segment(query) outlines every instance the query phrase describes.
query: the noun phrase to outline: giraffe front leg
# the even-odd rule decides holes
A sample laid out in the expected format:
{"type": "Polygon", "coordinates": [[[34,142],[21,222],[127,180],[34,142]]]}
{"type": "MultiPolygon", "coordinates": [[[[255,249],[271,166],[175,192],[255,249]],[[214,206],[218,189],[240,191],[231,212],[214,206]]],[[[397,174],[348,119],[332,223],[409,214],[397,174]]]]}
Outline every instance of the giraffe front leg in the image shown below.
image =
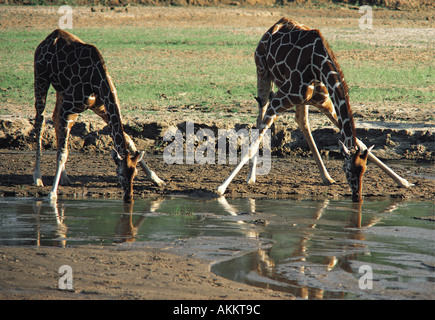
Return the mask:
{"type": "MultiPolygon", "coordinates": [[[[58,151],[61,148],[59,144],[60,138],[60,133],[59,114],[63,100],[63,96],[60,92],[56,92],[56,102],[54,111],[52,116],[52,120],[55,128],[57,147],[58,151]]],[[[71,182],[66,172],[66,168],[64,164],[61,170],[60,183],[62,185],[69,185],[72,183],[71,182]]],[[[72,127],[73,123],[70,123],[70,128],[72,127]]]]}
{"type": "MultiPolygon", "coordinates": [[[[54,179],[52,188],[49,194],[49,199],[52,201],[57,199],[57,193],[62,173],[64,170],[68,155],[68,141],[70,130],[77,116],[76,114],[68,114],[65,112],[60,112],[58,119],[59,119],[59,135],[57,155],[57,160],[56,173],[54,179]]],[[[67,110],[69,108],[64,108],[67,110]]]]}
{"type": "Polygon", "coordinates": [[[227,187],[243,166],[243,165],[257,153],[260,143],[264,136],[264,135],[276,119],[276,115],[270,116],[272,117],[267,117],[258,137],[250,146],[248,152],[244,154],[240,162],[231,173],[223,183],[217,188],[216,193],[222,196],[225,192],[227,187]]]}
{"type": "MultiPolygon", "coordinates": [[[[139,163],[141,167],[145,170],[148,179],[149,179],[153,182],[160,187],[166,185],[164,181],[159,178],[156,173],[149,168],[142,158],[139,163]]],[[[90,108],[108,124],[110,125],[110,120],[106,112],[105,107],[102,102],[97,99],[97,103],[90,108]]],[[[127,147],[130,153],[136,153],[137,151],[134,143],[127,133],[124,132],[124,136],[127,147]]]]}
{"type": "MultiPolygon", "coordinates": [[[[151,180],[153,182],[160,187],[162,187],[166,185],[166,183],[158,177],[156,173],[150,169],[142,158],[139,162],[141,166],[145,171],[147,175],[147,178],[151,180]]],[[[129,136],[129,135],[124,132],[124,136],[127,146],[128,150],[133,153],[137,153],[137,150],[134,143],[130,137],[129,136]]]]}
{"type": "MultiPolygon", "coordinates": [[[[368,159],[386,173],[397,183],[399,187],[403,187],[406,188],[414,186],[414,185],[410,183],[405,179],[401,177],[385,164],[369,151],[368,155],[368,159]]],[[[361,150],[363,150],[367,149],[366,145],[361,141],[358,139],[356,139],[358,146],[361,150]]]]}
{"type": "Polygon", "coordinates": [[[37,142],[36,153],[35,165],[34,169],[33,178],[34,184],[39,187],[45,186],[44,185],[42,180],[41,167],[41,163],[40,165],[42,154],[41,150],[42,148],[42,132],[44,124],[44,115],[38,113],[35,120],[36,142],[37,142]]]}

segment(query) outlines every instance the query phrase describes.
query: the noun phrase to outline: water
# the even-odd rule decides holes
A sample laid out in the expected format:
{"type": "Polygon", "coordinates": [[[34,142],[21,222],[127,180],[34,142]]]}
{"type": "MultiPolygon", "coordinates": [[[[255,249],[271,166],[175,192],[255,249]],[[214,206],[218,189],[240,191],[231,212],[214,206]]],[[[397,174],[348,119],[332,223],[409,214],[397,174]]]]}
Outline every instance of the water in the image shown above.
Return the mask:
{"type": "Polygon", "coordinates": [[[214,199],[179,197],[169,197],[158,199],[136,200],[133,206],[124,205],[120,200],[59,200],[55,206],[42,199],[0,198],[0,245],[15,246],[75,246],[85,244],[103,245],[152,246],[176,253],[195,257],[210,262],[214,273],[236,281],[291,293],[300,298],[315,299],[418,298],[422,296],[435,298],[435,242],[434,221],[426,218],[434,215],[434,202],[401,202],[390,200],[366,200],[361,206],[346,200],[320,200],[214,199]]]}

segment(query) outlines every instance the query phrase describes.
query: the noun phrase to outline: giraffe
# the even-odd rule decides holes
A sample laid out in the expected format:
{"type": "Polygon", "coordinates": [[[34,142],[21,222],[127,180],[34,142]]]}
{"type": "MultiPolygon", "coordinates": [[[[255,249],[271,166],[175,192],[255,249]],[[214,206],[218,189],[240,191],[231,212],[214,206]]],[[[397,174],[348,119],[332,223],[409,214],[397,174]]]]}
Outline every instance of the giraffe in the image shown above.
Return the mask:
{"type": "Polygon", "coordinates": [[[34,59],[34,84],[36,116],[35,121],[35,128],[37,145],[36,150],[36,159],[33,177],[36,186],[43,186],[42,177],[40,167],[42,136],[42,131],[45,119],[44,114],[48,89],[52,85],[56,91],[56,103],[53,115],[53,122],[55,127],[57,143],[57,169],[49,198],[53,200],[57,198],[58,183],[68,184],[69,180],[65,168],[68,155],[68,140],[70,131],[79,113],[89,109],[93,111],[103,119],[111,127],[111,133],[114,143],[114,148],[111,153],[117,167],[116,172],[124,192],[123,197],[124,202],[130,202],[133,198],[133,180],[137,172],[136,165],[140,164],[146,172],[149,179],[159,186],[163,186],[164,182],[146,165],[143,159],[144,152],[138,152],[131,138],[124,132],[116,89],[104,63],[102,56],[96,47],[85,43],[77,37],[65,31],[58,29],[47,36],[36,49],[34,59]]]}
{"type": "Polygon", "coordinates": [[[333,53],[326,41],[318,30],[309,28],[290,19],[282,18],[263,35],[255,51],[255,60],[257,71],[257,100],[259,107],[259,115],[257,119],[257,127],[260,132],[258,138],[252,142],[248,152],[242,158],[240,162],[228,177],[216,190],[218,194],[223,195],[227,187],[238,172],[249,159],[253,158],[247,182],[251,185],[255,180],[257,158],[256,154],[260,143],[264,135],[278,117],[291,107],[295,107],[295,120],[303,133],[313,154],[314,159],[319,169],[321,178],[324,184],[329,185],[335,183],[326,170],[310,131],[308,119],[308,109],[309,105],[315,106],[331,120],[333,124],[339,128],[342,141],[339,141],[339,147],[344,156],[343,170],[352,192],[352,201],[357,202],[362,201],[362,181],[368,159],[377,165],[402,187],[408,187],[412,185],[407,181],[399,176],[371,153],[373,147],[367,148],[356,136],[355,126],[349,102],[348,89],[343,74],[333,53]],[[272,92],[273,84],[277,85],[277,92],[272,92]]]}

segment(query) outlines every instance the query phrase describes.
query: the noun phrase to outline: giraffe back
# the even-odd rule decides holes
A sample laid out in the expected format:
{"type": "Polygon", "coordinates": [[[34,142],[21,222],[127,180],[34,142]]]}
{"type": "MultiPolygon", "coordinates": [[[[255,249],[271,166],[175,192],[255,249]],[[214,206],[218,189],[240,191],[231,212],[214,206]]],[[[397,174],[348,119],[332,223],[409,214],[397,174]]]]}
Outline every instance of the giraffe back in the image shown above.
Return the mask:
{"type": "Polygon", "coordinates": [[[328,43],[319,30],[310,28],[291,19],[282,18],[267,31],[261,39],[255,52],[256,67],[268,71],[271,79],[281,91],[289,95],[290,100],[295,104],[306,102],[305,98],[306,88],[316,81],[323,83],[327,88],[336,113],[345,144],[350,148],[356,145],[356,133],[348,96],[349,92],[343,73],[333,52],[328,43]]]}
{"type": "Polygon", "coordinates": [[[122,157],[125,153],[125,146],[119,101],[117,95],[116,89],[108,72],[101,54],[97,48],[93,45],[87,44],[77,37],[65,31],[57,29],[44,39],[38,47],[35,52],[34,68],[35,72],[35,89],[41,87],[41,83],[48,83],[52,85],[56,91],[61,93],[65,102],[69,103],[69,112],[74,113],[80,113],[90,107],[89,101],[97,99],[103,103],[107,114],[108,114],[116,149],[122,157]]]}
{"type": "Polygon", "coordinates": [[[92,77],[93,69],[97,63],[104,63],[96,47],[85,43],[77,37],[65,31],[57,29],[44,39],[35,51],[34,65],[35,69],[35,81],[48,82],[59,92],[64,92],[76,86],[84,85],[86,93],[91,90],[92,77]]]}

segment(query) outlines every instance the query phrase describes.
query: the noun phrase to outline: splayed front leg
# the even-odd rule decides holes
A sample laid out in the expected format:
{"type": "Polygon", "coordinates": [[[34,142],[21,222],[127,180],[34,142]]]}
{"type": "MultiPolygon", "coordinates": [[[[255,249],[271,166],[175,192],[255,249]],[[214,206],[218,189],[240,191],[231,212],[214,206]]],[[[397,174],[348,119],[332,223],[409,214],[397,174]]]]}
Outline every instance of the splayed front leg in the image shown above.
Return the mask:
{"type": "MultiPolygon", "coordinates": [[[[149,168],[143,159],[141,159],[139,163],[140,163],[141,167],[145,170],[148,179],[149,179],[153,182],[160,187],[162,187],[166,185],[166,183],[158,177],[156,173],[149,168]]],[[[134,155],[137,151],[135,145],[132,140],[129,136],[128,134],[124,133],[124,135],[128,150],[134,155]]]]}
{"type": "Polygon", "coordinates": [[[250,145],[248,152],[243,155],[241,161],[223,183],[218,187],[216,191],[219,195],[223,195],[225,193],[226,189],[230,183],[240,170],[251,158],[255,156],[259,148],[260,143],[262,140],[265,134],[275,120],[276,119],[276,115],[268,118],[268,122],[262,128],[259,135],[255,141],[250,145]]]}
{"type": "MultiPolygon", "coordinates": [[[[165,182],[158,177],[156,173],[151,170],[147,165],[143,159],[139,163],[141,167],[145,170],[148,179],[149,179],[157,185],[157,186],[162,187],[165,185],[165,182]]],[[[100,100],[99,102],[92,106],[91,110],[92,110],[99,116],[108,124],[110,125],[110,120],[106,112],[105,107],[100,100]]],[[[128,134],[124,132],[124,136],[127,147],[130,153],[135,154],[137,151],[136,147],[134,143],[128,134]]]]}
{"type": "MultiPolygon", "coordinates": [[[[385,164],[369,151],[368,156],[368,160],[376,165],[391,177],[397,183],[399,187],[403,187],[406,188],[414,186],[414,184],[409,183],[407,180],[401,177],[385,164]]],[[[367,149],[366,145],[361,141],[358,139],[356,139],[358,146],[361,150],[363,150],[367,149]]]]}

